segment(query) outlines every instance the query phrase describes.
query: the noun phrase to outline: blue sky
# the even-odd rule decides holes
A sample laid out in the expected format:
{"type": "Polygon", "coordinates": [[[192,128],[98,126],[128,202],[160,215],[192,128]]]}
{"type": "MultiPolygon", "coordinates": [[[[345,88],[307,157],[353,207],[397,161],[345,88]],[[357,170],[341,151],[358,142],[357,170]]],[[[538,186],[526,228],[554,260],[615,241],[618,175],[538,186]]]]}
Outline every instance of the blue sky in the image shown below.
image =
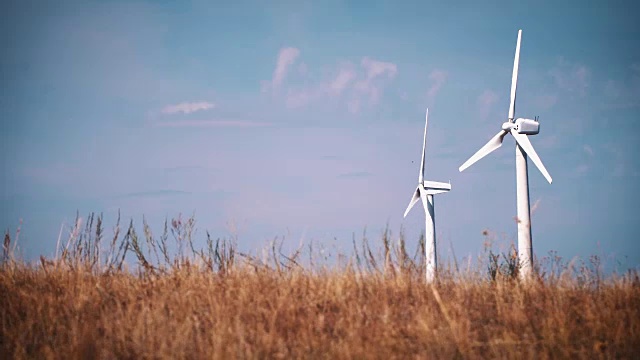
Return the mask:
{"type": "Polygon", "coordinates": [[[481,253],[485,229],[505,247],[516,238],[514,139],[507,137],[503,147],[460,174],[457,168],[497,132],[507,117],[512,66],[518,28],[523,30],[518,91],[517,116],[540,117],[541,133],[530,139],[554,180],[551,186],[531,163],[529,169],[534,251],[539,258],[554,250],[564,257],[599,255],[618,260],[626,267],[640,266],[640,244],[636,230],[640,162],[637,158],[640,105],[640,28],[634,18],[639,6],[630,2],[527,2],[444,6],[435,2],[239,1],[232,3],[205,2],[37,2],[22,1],[6,4],[0,23],[2,93],[0,99],[2,161],[0,223],[13,231],[23,219],[20,245],[27,257],[53,254],[60,225],[72,223],[75,213],[104,212],[109,230],[118,212],[140,225],[143,213],[158,232],[163,218],[195,213],[201,236],[206,228],[216,236],[237,235],[240,247],[246,251],[257,249],[276,236],[285,236],[290,247],[311,240],[349,251],[352,233],[361,234],[365,227],[374,240],[388,222],[395,234],[403,225],[412,249],[424,227],[422,208],[401,218],[416,185],[425,108],[430,107],[426,179],[452,182],[452,192],[436,197],[437,230],[440,252],[446,259],[452,246],[459,257],[481,253]]]}

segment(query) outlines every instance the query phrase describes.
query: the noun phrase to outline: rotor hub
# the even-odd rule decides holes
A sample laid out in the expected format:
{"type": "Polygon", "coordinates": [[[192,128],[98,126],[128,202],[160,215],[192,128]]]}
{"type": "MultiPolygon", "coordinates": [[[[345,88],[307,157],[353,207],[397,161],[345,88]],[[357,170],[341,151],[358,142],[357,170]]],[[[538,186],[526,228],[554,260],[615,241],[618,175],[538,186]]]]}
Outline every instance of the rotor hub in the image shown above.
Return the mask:
{"type": "Polygon", "coordinates": [[[510,131],[512,129],[516,127],[516,124],[515,124],[511,122],[506,122],[502,124],[502,130],[506,131],[510,131]]]}

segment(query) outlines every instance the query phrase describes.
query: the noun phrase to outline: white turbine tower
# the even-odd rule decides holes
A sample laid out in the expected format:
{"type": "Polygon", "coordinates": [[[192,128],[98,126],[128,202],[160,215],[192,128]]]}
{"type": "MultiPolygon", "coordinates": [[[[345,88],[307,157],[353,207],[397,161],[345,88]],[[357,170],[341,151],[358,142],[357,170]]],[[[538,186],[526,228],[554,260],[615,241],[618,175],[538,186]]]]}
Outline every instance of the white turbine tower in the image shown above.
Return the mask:
{"type": "Polygon", "coordinates": [[[437,271],[436,237],[435,232],[435,219],[434,200],[433,195],[449,191],[451,190],[451,184],[447,183],[424,180],[425,155],[428,118],[428,108],[425,119],[425,127],[424,132],[422,157],[417,187],[409,204],[404,214],[404,218],[419,199],[422,200],[426,215],[425,226],[426,278],[427,282],[431,282],[435,279],[437,271]]]}
{"type": "Polygon", "coordinates": [[[459,168],[460,172],[501,146],[505,136],[510,133],[516,139],[516,171],[517,193],[518,251],[520,266],[520,273],[522,278],[529,278],[532,273],[533,265],[529,197],[527,162],[528,155],[551,185],[552,179],[533,147],[528,138],[529,135],[535,135],[539,133],[539,124],[537,120],[514,117],[515,107],[521,36],[522,30],[519,29],[513,69],[508,121],[502,124],[502,130],[496,135],[459,168]]]}

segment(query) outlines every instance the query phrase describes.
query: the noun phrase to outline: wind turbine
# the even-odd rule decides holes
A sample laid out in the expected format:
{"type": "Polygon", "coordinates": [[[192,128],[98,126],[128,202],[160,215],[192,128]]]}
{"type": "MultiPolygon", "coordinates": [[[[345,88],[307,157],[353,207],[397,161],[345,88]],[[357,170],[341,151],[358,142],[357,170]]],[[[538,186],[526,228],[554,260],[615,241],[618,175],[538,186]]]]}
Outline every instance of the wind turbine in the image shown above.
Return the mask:
{"type": "Polygon", "coordinates": [[[435,233],[435,219],[434,200],[433,195],[450,191],[451,189],[451,184],[447,183],[424,180],[425,155],[428,118],[428,110],[427,108],[425,119],[425,124],[423,142],[422,160],[418,180],[418,185],[408,206],[404,214],[405,218],[409,212],[419,199],[421,200],[426,214],[425,226],[426,278],[427,282],[432,282],[435,278],[437,270],[436,238],[435,233]]]}
{"type": "Polygon", "coordinates": [[[459,168],[460,172],[501,146],[504,138],[507,134],[511,134],[516,140],[516,172],[517,196],[518,255],[520,264],[520,273],[522,278],[528,278],[532,273],[533,265],[529,197],[527,162],[528,155],[551,185],[552,179],[530,142],[527,136],[538,134],[540,126],[537,120],[521,118],[516,119],[514,115],[515,111],[516,91],[522,30],[518,30],[518,35],[513,70],[508,121],[502,124],[503,129],[459,168]]]}

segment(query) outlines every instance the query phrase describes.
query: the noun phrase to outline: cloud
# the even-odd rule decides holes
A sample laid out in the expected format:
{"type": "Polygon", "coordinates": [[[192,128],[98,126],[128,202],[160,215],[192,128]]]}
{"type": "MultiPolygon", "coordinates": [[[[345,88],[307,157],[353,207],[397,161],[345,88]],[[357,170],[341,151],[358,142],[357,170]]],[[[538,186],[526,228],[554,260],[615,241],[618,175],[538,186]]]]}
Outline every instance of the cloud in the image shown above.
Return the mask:
{"type": "Polygon", "coordinates": [[[370,81],[386,73],[389,78],[394,78],[397,73],[397,68],[396,64],[375,60],[368,57],[364,57],[361,62],[362,67],[366,68],[367,74],[367,81],[370,81]]]}
{"type": "Polygon", "coordinates": [[[208,102],[201,101],[203,102],[184,102],[174,105],[169,105],[163,108],[161,111],[164,114],[173,114],[182,112],[184,114],[188,114],[199,111],[204,110],[213,109],[215,106],[215,104],[208,102]]]}
{"type": "MultiPolygon", "coordinates": [[[[276,67],[273,73],[271,84],[272,89],[278,89],[282,84],[286,77],[287,73],[289,67],[294,64],[300,53],[299,49],[292,47],[285,47],[280,50],[278,56],[276,67]]],[[[306,72],[306,65],[303,70],[306,72]]]]}
{"type": "Polygon", "coordinates": [[[340,69],[339,73],[331,83],[329,87],[329,92],[330,90],[331,95],[338,96],[345,90],[352,80],[356,78],[356,72],[350,67],[340,69]]]}
{"type": "Polygon", "coordinates": [[[486,119],[488,116],[493,106],[498,100],[498,95],[491,90],[487,89],[478,97],[477,102],[479,109],[481,119],[486,119]]]}
{"type": "Polygon", "coordinates": [[[445,82],[449,74],[445,71],[436,69],[430,73],[429,78],[431,80],[432,84],[427,93],[427,97],[431,102],[439,91],[442,86],[445,82]]]}
{"type": "Polygon", "coordinates": [[[268,92],[280,89],[275,98],[283,101],[286,107],[290,109],[300,108],[332,99],[330,103],[345,106],[350,113],[358,113],[364,104],[375,105],[380,101],[387,82],[395,78],[398,71],[397,65],[391,62],[380,61],[366,56],[361,59],[359,66],[347,61],[339,61],[337,65],[328,71],[322,71],[325,75],[318,78],[310,77],[311,72],[305,63],[301,62],[298,68],[298,80],[303,80],[294,85],[286,79],[290,69],[301,55],[299,49],[288,47],[280,50],[276,67],[273,72],[272,81],[262,81],[262,92],[268,92]]]}
{"type": "Polygon", "coordinates": [[[157,127],[168,127],[175,128],[190,127],[194,128],[217,127],[230,127],[245,128],[262,127],[271,126],[271,123],[265,123],[248,121],[238,120],[186,120],[182,121],[170,121],[158,122],[154,124],[157,127]]]}
{"type": "MultiPolygon", "coordinates": [[[[309,84],[298,87],[289,87],[286,93],[285,100],[286,107],[291,109],[303,107],[326,96],[336,98],[346,91],[357,76],[354,66],[350,62],[345,62],[340,67],[336,76],[327,80],[309,84]]],[[[304,75],[308,69],[305,69],[304,75]]]]}
{"type": "MultiPolygon", "coordinates": [[[[376,79],[386,76],[387,79],[394,79],[397,73],[397,64],[375,60],[365,56],[360,63],[366,72],[366,78],[356,83],[354,87],[357,91],[369,96],[369,103],[374,105],[377,104],[382,94],[383,87],[376,79]]],[[[349,105],[351,112],[359,112],[361,100],[352,100],[349,105]]]]}

